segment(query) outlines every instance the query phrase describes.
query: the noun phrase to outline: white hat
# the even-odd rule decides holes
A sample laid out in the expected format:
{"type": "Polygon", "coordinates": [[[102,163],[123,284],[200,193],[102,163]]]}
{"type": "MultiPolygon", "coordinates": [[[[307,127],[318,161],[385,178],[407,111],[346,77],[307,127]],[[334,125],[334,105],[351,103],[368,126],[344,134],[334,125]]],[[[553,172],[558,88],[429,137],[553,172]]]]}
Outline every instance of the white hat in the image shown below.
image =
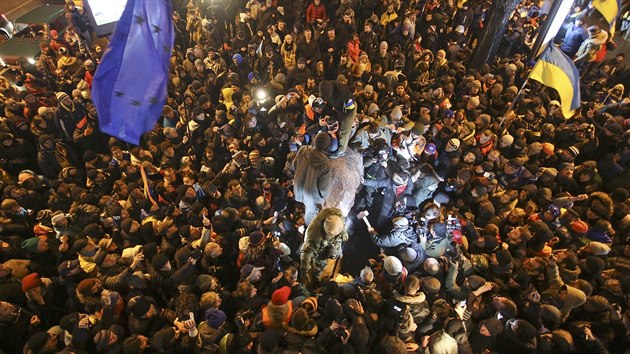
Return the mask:
{"type": "Polygon", "coordinates": [[[397,257],[393,256],[387,256],[384,260],[384,262],[383,267],[388,274],[392,276],[396,276],[402,272],[403,266],[401,262],[397,257]]]}
{"type": "Polygon", "coordinates": [[[445,149],[448,152],[453,152],[458,150],[461,144],[458,138],[451,138],[448,142],[445,149]]]}
{"type": "Polygon", "coordinates": [[[126,248],[122,251],[121,258],[128,262],[132,262],[134,257],[139,253],[142,248],[141,244],[136,246],[128,248],[126,248]]]}
{"type": "Polygon", "coordinates": [[[361,270],[360,274],[360,278],[367,283],[371,283],[373,281],[374,277],[374,276],[373,272],[371,268],[367,266],[366,266],[361,270]]]}
{"type": "Polygon", "coordinates": [[[392,222],[395,227],[405,227],[409,225],[409,221],[407,218],[399,216],[392,219],[392,222]]]}
{"type": "Polygon", "coordinates": [[[590,251],[590,253],[596,256],[600,256],[607,255],[611,250],[610,246],[601,242],[593,241],[588,244],[588,247],[590,251]]]}
{"type": "Polygon", "coordinates": [[[284,243],[280,243],[278,247],[277,248],[281,253],[282,251],[282,257],[288,256],[291,254],[291,250],[288,245],[287,245],[284,243]]]}

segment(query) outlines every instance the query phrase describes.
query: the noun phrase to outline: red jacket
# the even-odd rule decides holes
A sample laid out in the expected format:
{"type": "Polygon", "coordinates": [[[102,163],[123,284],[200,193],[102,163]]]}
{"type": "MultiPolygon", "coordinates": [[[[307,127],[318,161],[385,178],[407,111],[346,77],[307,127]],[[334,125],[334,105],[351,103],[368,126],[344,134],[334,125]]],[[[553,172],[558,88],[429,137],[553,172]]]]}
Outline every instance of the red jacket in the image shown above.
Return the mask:
{"type": "Polygon", "coordinates": [[[308,6],[306,14],[307,23],[310,23],[319,19],[325,21],[327,20],[327,16],[325,7],[320,2],[320,5],[316,5],[312,3],[308,6]]]}

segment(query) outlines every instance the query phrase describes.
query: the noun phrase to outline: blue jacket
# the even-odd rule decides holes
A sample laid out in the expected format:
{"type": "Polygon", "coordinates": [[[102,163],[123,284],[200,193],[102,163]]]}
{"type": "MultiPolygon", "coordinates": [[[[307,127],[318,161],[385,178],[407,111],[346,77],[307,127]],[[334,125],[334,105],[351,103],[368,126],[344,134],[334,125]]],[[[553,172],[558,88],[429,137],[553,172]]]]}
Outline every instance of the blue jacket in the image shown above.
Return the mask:
{"type": "Polygon", "coordinates": [[[572,25],[567,31],[561,46],[560,49],[571,58],[573,58],[577,52],[580,46],[589,36],[587,30],[582,26],[578,26],[572,25]]]}

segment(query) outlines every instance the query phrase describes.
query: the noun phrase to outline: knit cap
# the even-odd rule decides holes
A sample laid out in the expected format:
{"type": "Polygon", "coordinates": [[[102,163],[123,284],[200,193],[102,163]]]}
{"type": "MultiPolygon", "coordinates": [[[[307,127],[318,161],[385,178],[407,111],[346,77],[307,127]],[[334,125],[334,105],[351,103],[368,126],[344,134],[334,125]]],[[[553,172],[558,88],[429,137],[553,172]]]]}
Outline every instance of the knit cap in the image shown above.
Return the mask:
{"type": "Polygon", "coordinates": [[[285,286],[273,292],[271,299],[272,304],[279,306],[287,303],[290,295],[291,293],[291,288],[287,286],[285,286]]]}
{"type": "Polygon", "coordinates": [[[205,319],[206,317],[206,323],[207,323],[209,327],[216,329],[220,327],[226,320],[227,317],[225,313],[221,310],[213,308],[211,308],[206,311],[205,319]]]}
{"type": "Polygon", "coordinates": [[[31,273],[23,278],[22,281],[22,291],[27,292],[43,285],[42,281],[38,273],[31,273]]]}
{"type": "Polygon", "coordinates": [[[397,257],[391,256],[387,256],[384,260],[383,267],[386,272],[391,276],[396,276],[402,272],[403,266],[401,262],[397,257]]]}

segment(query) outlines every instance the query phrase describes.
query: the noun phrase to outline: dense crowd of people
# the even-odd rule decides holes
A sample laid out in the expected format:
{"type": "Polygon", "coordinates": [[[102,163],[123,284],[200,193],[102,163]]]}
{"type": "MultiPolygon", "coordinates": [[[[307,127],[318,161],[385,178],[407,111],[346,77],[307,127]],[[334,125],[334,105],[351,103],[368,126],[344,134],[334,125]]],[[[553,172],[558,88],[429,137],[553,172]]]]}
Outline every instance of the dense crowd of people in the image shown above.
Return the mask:
{"type": "Polygon", "coordinates": [[[84,13],[68,0],[65,28],[53,29],[35,64],[21,61],[15,82],[1,77],[0,160],[0,351],[7,353],[538,353],[624,353],[628,347],[628,321],[630,206],[630,99],[625,89],[628,73],[623,52],[609,59],[605,53],[616,46],[607,29],[587,24],[587,1],[577,1],[555,41],[575,62],[581,74],[582,106],[573,117],[564,118],[556,92],[526,78],[534,63],[528,53],[546,16],[541,3],[524,0],[510,20],[495,61],[477,70],[467,67],[488,15],[491,1],[259,0],[221,2],[173,0],[175,39],[166,106],[154,129],[136,147],[102,133],[90,92],[104,49],[92,35],[84,13]],[[350,213],[323,205],[334,197],[335,159],[344,159],[360,153],[361,185],[350,213]],[[354,241],[381,251],[361,254],[364,264],[347,264],[343,246],[354,241]]]}

